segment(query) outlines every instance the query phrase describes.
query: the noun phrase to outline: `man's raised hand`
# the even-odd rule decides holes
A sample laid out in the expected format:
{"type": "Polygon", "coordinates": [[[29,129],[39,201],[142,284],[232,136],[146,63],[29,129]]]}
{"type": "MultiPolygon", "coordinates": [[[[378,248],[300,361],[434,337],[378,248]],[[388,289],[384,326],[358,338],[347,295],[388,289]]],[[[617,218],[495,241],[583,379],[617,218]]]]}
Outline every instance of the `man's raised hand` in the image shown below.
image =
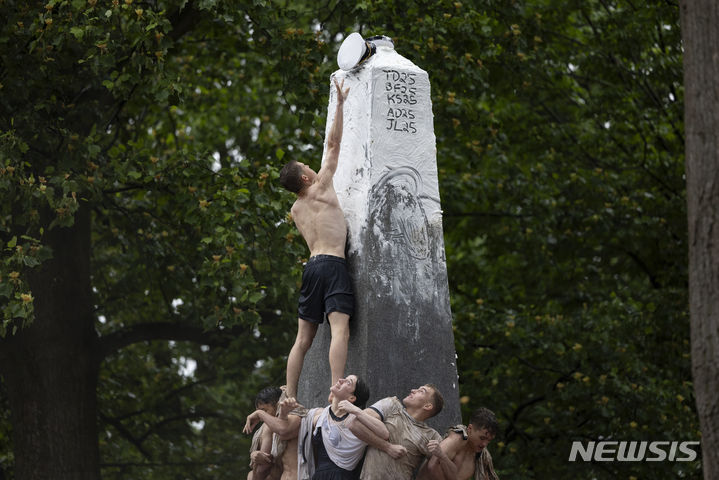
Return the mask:
{"type": "Polygon", "coordinates": [[[259,423],[260,419],[260,415],[261,410],[257,410],[249,415],[246,420],[246,423],[243,429],[243,433],[249,434],[253,431],[255,426],[259,423]]]}
{"type": "Polygon", "coordinates": [[[342,411],[356,415],[362,411],[361,409],[352,403],[347,400],[343,400],[338,403],[338,406],[342,411]]]}
{"type": "Polygon", "coordinates": [[[279,402],[278,407],[278,416],[281,418],[286,418],[289,413],[296,408],[300,406],[300,405],[294,397],[289,397],[279,402]]]}
{"type": "Polygon", "coordinates": [[[441,459],[442,458],[446,456],[446,455],[443,451],[440,446],[440,441],[436,440],[429,440],[427,444],[427,448],[431,455],[434,455],[441,459]]]}
{"type": "Polygon", "coordinates": [[[337,80],[335,77],[334,81],[337,91],[337,101],[339,104],[343,103],[346,99],[348,95],[349,90],[349,86],[343,91],[344,79],[343,77],[341,84],[338,84],[337,80]]]}

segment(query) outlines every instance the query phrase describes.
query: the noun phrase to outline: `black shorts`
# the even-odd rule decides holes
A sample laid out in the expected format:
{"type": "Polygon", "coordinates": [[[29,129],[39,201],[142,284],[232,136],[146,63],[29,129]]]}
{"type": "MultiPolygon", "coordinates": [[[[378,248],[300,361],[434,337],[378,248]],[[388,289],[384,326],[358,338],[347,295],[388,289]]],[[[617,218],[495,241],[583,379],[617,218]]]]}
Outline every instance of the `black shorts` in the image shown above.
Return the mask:
{"type": "Polygon", "coordinates": [[[304,268],[299,303],[298,314],[299,318],[314,323],[322,323],[326,315],[335,311],[353,316],[354,300],[351,281],[347,268],[346,259],[330,255],[317,255],[310,258],[304,268]]]}

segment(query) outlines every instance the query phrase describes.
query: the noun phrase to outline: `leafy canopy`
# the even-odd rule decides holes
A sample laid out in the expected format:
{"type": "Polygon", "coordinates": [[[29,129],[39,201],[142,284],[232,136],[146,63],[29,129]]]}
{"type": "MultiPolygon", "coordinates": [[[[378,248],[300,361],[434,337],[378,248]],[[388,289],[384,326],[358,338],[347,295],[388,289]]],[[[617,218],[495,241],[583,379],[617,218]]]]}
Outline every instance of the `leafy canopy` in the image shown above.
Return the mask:
{"type": "MultiPolygon", "coordinates": [[[[26,273],[55,254],[42,241],[49,230],[71,225],[79,207],[92,211],[92,281],[98,333],[105,346],[98,393],[103,476],[110,478],[233,478],[246,470],[248,439],[239,432],[258,388],[283,379],[284,357],[294,337],[295,305],[304,247],[287,214],[292,198],[277,187],[277,169],[290,157],[319,166],[330,72],[340,40],[351,31],[392,36],[399,52],[430,73],[447,255],[464,417],[481,404],[498,412],[502,431],[490,449],[503,478],[642,478],[658,472],[699,479],[699,463],[567,463],[571,440],[698,440],[689,367],[680,36],[677,7],[669,2],[576,0],[396,2],[392,0],[347,2],[189,2],[85,1],[15,2],[0,2],[0,193],[6,201],[0,205],[2,336],[15,335],[33,319],[33,296],[26,273]]],[[[0,428],[0,447],[8,451],[7,428],[0,428]]]]}

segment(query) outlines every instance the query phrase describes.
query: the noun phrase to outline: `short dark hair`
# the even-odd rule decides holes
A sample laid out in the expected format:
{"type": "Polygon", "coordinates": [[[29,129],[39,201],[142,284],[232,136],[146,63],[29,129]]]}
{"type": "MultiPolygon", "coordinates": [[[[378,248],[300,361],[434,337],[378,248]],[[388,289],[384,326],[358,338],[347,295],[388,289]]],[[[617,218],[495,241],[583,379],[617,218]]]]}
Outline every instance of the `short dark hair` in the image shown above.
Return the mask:
{"type": "Polygon", "coordinates": [[[369,398],[370,394],[369,386],[357,375],[355,375],[357,379],[355,384],[355,388],[353,394],[355,397],[354,405],[360,408],[364,409],[369,398]]]}
{"type": "Polygon", "coordinates": [[[269,386],[264,388],[258,392],[255,398],[255,407],[261,404],[265,404],[276,405],[278,402],[282,392],[280,388],[275,386],[269,386]]]}
{"type": "Polygon", "coordinates": [[[302,172],[302,168],[296,160],[291,160],[283,166],[280,172],[279,181],[282,186],[293,193],[298,193],[303,187],[303,183],[301,178],[302,172]]]}
{"type": "Polygon", "coordinates": [[[473,412],[469,423],[478,429],[486,429],[491,434],[495,436],[498,434],[499,426],[496,416],[491,410],[483,407],[479,407],[473,412]]]}
{"type": "Polygon", "coordinates": [[[432,397],[432,401],[433,407],[432,416],[435,416],[441,412],[443,408],[444,404],[444,400],[442,395],[437,386],[433,384],[427,384],[426,386],[431,388],[433,391],[432,397]]]}

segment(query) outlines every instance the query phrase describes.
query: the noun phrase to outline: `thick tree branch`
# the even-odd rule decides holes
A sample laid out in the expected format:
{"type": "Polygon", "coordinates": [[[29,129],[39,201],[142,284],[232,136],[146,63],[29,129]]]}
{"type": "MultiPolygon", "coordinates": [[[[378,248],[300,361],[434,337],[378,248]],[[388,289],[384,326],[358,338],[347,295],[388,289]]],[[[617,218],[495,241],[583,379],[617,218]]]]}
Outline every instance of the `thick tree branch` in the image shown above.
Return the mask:
{"type": "Polygon", "coordinates": [[[230,343],[231,339],[236,337],[239,329],[231,329],[207,331],[200,327],[166,322],[154,322],[135,325],[107,335],[101,338],[101,355],[105,357],[129,345],[143,341],[162,340],[187,341],[212,346],[226,346],[230,343]]]}
{"type": "Polygon", "coordinates": [[[205,418],[228,418],[227,416],[214,412],[190,412],[170,417],[164,418],[158,422],[154,423],[141,437],[141,441],[143,442],[150,436],[157,433],[164,427],[175,422],[180,422],[184,423],[188,420],[201,420],[205,418]]]}
{"type": "MultiPolygon", "coordinates": [[[[174,397],[191,390],[198,385],[210,384],[216,381],[218,377],[216,376],[213,376],[192,382],[170,391],[163,398],[162,403],[166,403],[174,397]]],[[[116,421],[122,421],[137,415],[148,413],[148,409],[138,409],[111,418],[116,421]]]]}

